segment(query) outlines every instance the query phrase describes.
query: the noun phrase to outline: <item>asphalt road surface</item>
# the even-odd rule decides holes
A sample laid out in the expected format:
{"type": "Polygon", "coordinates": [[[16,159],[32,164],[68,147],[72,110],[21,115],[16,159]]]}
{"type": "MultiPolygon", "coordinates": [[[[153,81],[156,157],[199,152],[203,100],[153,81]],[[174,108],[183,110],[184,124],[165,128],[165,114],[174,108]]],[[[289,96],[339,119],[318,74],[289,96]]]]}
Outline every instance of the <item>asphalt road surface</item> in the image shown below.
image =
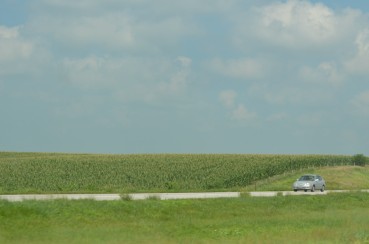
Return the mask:
{"type": "MultiPolygon", "coordinates": [[[[239,192],[205,192],[201,193],[145,193],[117,194],[34,194],[12,195],[0,195],[0,199],[9,201],[13,202],[27,200],[45,200],[64,199],[73,200],[90,199],[100,201],[105,201],[120,200],[125,198],[133,200],[158,199],[162,200],[179,199],[194,199],[217,198],[233,198],[240,197],[241,193],[239,192]]],[[[287,191],[273,191],[253,192],[249,192],[250,197],[272,197],[280,195],[282,196],[293,195],[324,195],[328,194],[332,192],[350,192],[347,190],[327,190],[323,192],[318,191],[312,192],[297,191],[299,192],[287,191]]],[[[360,190],[363,192],[369,192],[369,190],[360,190]]]]}

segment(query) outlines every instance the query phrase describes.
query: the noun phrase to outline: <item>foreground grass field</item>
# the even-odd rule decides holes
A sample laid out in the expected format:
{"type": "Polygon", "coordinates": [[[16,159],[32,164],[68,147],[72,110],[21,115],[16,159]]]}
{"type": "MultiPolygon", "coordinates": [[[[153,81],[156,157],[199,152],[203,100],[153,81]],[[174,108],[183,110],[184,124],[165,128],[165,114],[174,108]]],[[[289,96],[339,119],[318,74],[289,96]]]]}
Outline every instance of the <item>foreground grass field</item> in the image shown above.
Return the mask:
{"type": "Polygon", "coordinates": [[[301,171],[307,168],[319,168],[327,166],[344,166],[356,164],[352,156],[330,155],[261,155],[239,154],[170,154],[110,155],[76,154],[26,153],[14,153],[0,152],[0,194],[33,193],[100,193],[159,192],[220,191],[238,191],[261,180],[266,179],[279,175],[301,171]]]}
{"type": "Polygon", "coordinates": [[[369,239],[369,193],[342,193],[323,196],[296,196],[265,198],[244,197],[231,199],[179,200],[167,200],[123,201],[103,202],[82,200],[76,201],[57,200],[53,201],[30,201],[11,203],[0,200],[0,243],[215,243],[367,243],[369,239]]]}

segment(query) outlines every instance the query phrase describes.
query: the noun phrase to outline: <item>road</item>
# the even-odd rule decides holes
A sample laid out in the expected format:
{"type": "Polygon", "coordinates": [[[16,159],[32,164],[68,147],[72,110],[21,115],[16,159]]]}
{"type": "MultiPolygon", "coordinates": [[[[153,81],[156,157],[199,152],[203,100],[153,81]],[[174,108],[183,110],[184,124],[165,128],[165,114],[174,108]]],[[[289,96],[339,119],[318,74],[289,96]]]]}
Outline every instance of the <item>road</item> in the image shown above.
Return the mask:
{"type": "MultiPolygon", "coordinates": [[[[14,202],[26,200],[45,200],[64,199],[73,200],[90,199],[100,201],[105,201],[120,200],[125,198],[133,200],[158,199],[162,200],[179,199],[195,199],[218,198],[233,198],[240,197],[241,195],[241,192],[205,192],[201,193],[145,193],[117,194],[34,194],[12,195],[0,195],[0,199],[9,201],[14,202]]],[[[350,192],[347,190],[327,190],[323,192],[318,191],[314,192],[307,192],[299,191],[301,192],[285,191],[275,191],[253,192],[249,192],[250,197],[272,197],[280,195],[282,196],[295,195],[325,195],[334,192],[338,193],[341,192],[350,192]]],[[[360,190],[363,192],[369,192],[369,190],[360,190]]],[[[248,193],[242,193],[243,195],[248,193]]]]}
{"type": "Polygon", "coordinates": [[[125,198],[133,200],[158,199],[162,200],[177,199],[191,199],[214,198],[232,198],[241,196],[239,192],[206,192],[202,193],[144,193],[118,194],[33,194],[11,195],[0,195],[0,199],[11,201],[36,200],[44,200],[65,199],[72,200],[87,199],[91,199],[99,201],[120,200],[125,198]]]}

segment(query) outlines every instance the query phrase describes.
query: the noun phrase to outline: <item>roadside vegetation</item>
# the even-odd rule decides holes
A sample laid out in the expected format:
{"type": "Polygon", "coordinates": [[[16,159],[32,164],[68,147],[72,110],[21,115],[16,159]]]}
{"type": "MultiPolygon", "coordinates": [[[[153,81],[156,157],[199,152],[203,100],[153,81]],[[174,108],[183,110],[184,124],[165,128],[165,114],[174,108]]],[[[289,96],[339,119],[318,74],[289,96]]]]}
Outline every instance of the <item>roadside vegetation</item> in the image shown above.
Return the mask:
{"type": "Polygon", "coordinates": [[[303,174],[317,174],[323,176],[326,182],[326,190],[350,190],[369,189],[369,167],[355,166],[333,166],[331,167],[323,167],[307,168],[291,172],[286,172],[283,174],[256,181],[252,184],[247,186],[240,189],[241,193],[243,191],[288,191],[292,189],[292,183],[297,179],[303,174]]]}
{"type": "Polygon", "coordinates": [[[366,228],[369,224],[369,193],[347,193],[331,194],[322,196],[280,196],[269,198],[243,196],[239,198],[224,199],[180,200],[109,201],[75,200],[34,201],[12,202],[0,201],[0,243],[143,243],[365,243],[369,242],[369,233],[366,228]]]}

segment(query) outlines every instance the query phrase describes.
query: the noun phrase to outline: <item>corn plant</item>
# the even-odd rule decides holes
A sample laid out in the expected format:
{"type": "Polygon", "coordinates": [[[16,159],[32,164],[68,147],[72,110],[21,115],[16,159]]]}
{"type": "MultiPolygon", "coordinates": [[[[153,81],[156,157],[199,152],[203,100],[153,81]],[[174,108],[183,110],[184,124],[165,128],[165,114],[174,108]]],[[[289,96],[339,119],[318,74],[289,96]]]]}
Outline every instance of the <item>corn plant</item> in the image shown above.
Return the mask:
{"type": "Polygon", "coordinates": [[[266,155],[244,154],[137,154],[115,155],[81,154],[21,153],[12,153],[0,152],[0,193],[56,193],[119,192],[123,193],[128,192],[200,191],[217,190],[227,190],[249,185],[258,180],[291,171],[305,168],[353,164],[352,156],[328,155],[266,155]]]}

